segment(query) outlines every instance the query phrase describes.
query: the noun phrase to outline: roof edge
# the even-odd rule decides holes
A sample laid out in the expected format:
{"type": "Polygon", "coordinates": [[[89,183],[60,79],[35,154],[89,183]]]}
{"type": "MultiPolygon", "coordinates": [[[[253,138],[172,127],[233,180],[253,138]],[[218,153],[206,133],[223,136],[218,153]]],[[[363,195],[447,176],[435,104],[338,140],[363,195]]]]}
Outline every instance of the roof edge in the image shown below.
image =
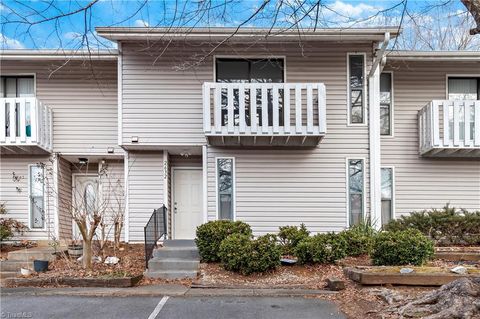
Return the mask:
{"type": "Polygon", "coordinates": [[[480,51],[424,51],[402,50],[398,50],[396,51],[389,51],[386,55],[387,57],[387,61],[480,61],[480,51]]]}
{"type": "Polygon", "coordinates": [[[94,50],[90,51],[84,50],[72,50],[44,49],[40,50],[30,49],[5,49],[0,51],[0,59],[5,60],[21,60],[25,59],[44,60],[83,60],[87,59],[98,60],[116,60],[118,55],[118,50],[114,49],[110,50],[94,50]]]}

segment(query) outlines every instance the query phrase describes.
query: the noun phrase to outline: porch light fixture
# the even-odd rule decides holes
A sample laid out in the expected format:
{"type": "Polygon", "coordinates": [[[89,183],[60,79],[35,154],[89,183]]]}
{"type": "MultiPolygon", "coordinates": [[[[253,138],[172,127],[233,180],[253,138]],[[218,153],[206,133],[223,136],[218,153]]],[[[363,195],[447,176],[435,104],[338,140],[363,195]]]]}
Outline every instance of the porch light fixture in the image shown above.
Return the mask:
{"type": "Polygon", "coordinates": [[[114,153],[114,148],[112,147],[108,147],[107,149],[107,153],[111,154],[114,153]]]}
{"type": "Polygon", "coordinates": [[[79,164],[84,165],[88,164],[88,158],[78,158],[79,164]]]}
{"type": "Polygon", "coordinates": [[[182,151],[180,154],[181,156],[187,158],[191,155],[189,151],[182,151]]]}
{"type": "Polygon", "coordinates": [[[139,140],[138,136],[132,136],[131,138],[131,142],[134,143],[138,143],[139,141],[139,140]]]}

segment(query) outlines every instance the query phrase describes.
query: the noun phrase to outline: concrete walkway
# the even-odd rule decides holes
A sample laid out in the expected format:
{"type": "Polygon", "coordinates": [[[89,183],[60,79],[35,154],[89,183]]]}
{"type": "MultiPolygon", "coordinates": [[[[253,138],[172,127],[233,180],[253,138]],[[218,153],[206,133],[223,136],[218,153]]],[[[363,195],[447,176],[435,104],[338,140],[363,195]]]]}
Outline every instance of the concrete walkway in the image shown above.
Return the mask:
{"type": "Polygon", "coordinates": [[[2,297],[18,295],[27,296],[63,296],[67,295],[74,296],[100,297],[117,296],[125,297],[130,296],[147,296],[151,297],[166,296],[193,296],[197,297],[208,296],[235,296],[239,297],[262,296],[267,297],[290,296],[301,296],[335,294],[336,292],[325,290],[295,289],[269,289],[253,288],[241,289],[237,288],[233,289],[225,288],[192,288],[181,285],[171,284],[156,285],[142,286],[128,288],[94,288],[90,287],[58,288],[40,288],[32,287],[10,288],[2,288],[0,292],[2,297]]]}

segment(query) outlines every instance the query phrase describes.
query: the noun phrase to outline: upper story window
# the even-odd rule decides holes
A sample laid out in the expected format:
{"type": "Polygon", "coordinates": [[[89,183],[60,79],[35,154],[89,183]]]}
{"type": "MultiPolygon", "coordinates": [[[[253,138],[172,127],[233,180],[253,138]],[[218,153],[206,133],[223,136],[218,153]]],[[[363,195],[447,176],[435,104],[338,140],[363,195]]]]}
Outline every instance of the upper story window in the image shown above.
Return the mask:
{"type": "Polygon", "coordinates": [[[349,102],[349,124],[365,124],[365,69],[365,56],[362,54],[349,54],[348,57],[348,66],[349,90],[348,94],[349,102]]]}
{"type": "Polygon", "coordinates": [[[216,81],[222,83],[284,83],[284,63],[283,59],[245,59],[223,58],[218,58],[216,61],[216,81]]]}
{"type": "Polygon", "coordinates": [[[448,77],[448,100],[480,100],[480,77],[448,77]]]}
{"type": "Polygon", "coordinates": [[[1,76],[0,81],[0,97],[6,98],[25,97],[35,97],[34,86],[34,76],[1,76]]]}
{"type": "Polygon", "coordinates": [[[386,136],[391,136],[392,134],[392,81],[392,73],[388,72],[380,74],[380,131],[381,135],[386,136]]]}
{"type": "MultiPolygon", "coordinates": [[[[284,60],[279,58],[263,59],[217,58],[215,67],[216,73],[216,82],[223,83],[284,83],[284,60]]],[[[262,91],[257,88],[256,91],[256,118],[250,119],[250,97],[249,90],[245,88],[245,122],[249,127],[253,119],[258,126],[262,124],[262,91]]],[[[227,125],[228,121],[228,89],[222,89],[222,125],[227,125]]],[[[273,126],[273,95],[272,88],[267,88],[268,114],[268,125],[273,126]]],[[[239,106],[239,91],[235,89],[233,98],[234,114],[234,125],[238,125],[240,121],[239,106]]],[[[284,120],[283,113],[283,89],[279,89],[278,95],[279,113],[278,115],[279,125],[283,125],[284,120]]]]}

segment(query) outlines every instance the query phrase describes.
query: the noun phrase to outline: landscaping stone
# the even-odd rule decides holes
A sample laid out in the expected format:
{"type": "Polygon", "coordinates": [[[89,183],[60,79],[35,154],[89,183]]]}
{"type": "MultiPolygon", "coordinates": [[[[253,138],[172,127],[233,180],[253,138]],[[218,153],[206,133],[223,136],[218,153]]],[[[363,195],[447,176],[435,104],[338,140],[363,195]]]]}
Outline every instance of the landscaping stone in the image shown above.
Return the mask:
{"type": "Polygon", "coordinates": [[[333,277],[331,277],[327,279],[327,287],[331,290],[336,291],[340,291],[345,289],[345,283],[344,281],[339,279],[340,278],[333,277]]]}
{"type": "Polygon", "coordinates": [[[467,274],[468,272],[467,268],[466,268],[462,266],[457,266],[449,270],[452,272],[458,274],[467,274]]]}
{"type": "Polygon", "coordinates": [[[73,287],[103,287],[120,288],[133,287],[142,279],[143,275],[132,277],[110,278],[79,278],[67,277],[45,278],[38,277],[26,278],[9,278],[5,280],[5,284],[22,287],[38,287],[52,285],[63,285],[73,287]]]}
{"type": "Polygon", "coordinates": [[[411,273],[414,272],[414,269],[410,268],[401,268],[400,271],[400,273],[405,274],[411,273]]]}

